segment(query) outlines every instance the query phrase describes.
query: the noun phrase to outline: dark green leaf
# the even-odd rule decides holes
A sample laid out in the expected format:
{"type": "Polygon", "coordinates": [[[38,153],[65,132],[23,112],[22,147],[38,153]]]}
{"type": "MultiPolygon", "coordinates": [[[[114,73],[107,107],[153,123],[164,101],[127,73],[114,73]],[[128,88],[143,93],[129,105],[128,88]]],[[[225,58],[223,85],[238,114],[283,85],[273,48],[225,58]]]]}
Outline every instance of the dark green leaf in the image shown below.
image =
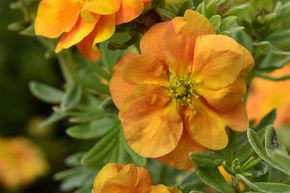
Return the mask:
{"type": "Polygon", "coordinates": [[[66,94],[61,103],[61,107],[62,111],[66,111],[71,109],[75,107],[80,102],[82,94],[82,87],[80,85],[76,84],[71,84],[66,94]]]}

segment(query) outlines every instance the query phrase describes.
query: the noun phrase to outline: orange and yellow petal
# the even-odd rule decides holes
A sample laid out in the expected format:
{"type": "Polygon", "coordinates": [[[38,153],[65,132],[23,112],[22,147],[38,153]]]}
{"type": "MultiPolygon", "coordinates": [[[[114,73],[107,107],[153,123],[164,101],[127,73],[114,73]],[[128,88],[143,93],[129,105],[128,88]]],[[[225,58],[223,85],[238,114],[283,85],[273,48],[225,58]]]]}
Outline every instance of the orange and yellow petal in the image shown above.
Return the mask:
{"type": "Polygon", "coordinates": [[[113,70],[113,75],[110,81],[110,92],[115,105],[116,105],[119,110],[121,107],[121,106],[125,100],[132,92],[137,86],[132,84],[129,84],[122,79],[121,74],[121,70],[125,64],[126,64],[131,60],[139,56],[136,54],[129,54],[125,56],[124,56],[115,66],[113,70]]]}
{"type": "Polygon", "coordinates": [[[191,71],[194,56],[194,52],[195,42],[198,37],[202,35],[209,34],[215,34],[214,28],[207,18],[197,12],[188,9],[185,13],[184,17],[177,17],[170,21],[170,24],[167,29],[163,38],[167,41],[164,41],[164,52],[166,57],[167,63],[172,73],[178,76],[182,76],[187,73],[191,71]]]}
{"type": "MultiPolygon", "coordinates": [[[[63,34],[58,44],[57,45],[55,50],[57,53],[78,43],[82,40],[92,32],[96,24],[97,23],[90,23],[88,22],[84,19],[80,17],[79,18],[77,22],[73,28],[68,32],[64,34],[63,34]]],[[[100,16],[96,17],[99,18],[100,16]]]]}
{"type": "Polygon", "coordinates": [[[199,37],[196,42],[194,57],[194,61],[192,71],[192,79],[196,82],[202,87],[206,89],[221,89],[226,87],[230,85],[235,82],[239,75],[242,71],[246,71],[245,68],[249,66],[248,63],[248,57],[245,53],[245,49],[233,39],[227,36],[221,35],[205,35],[199,37]]]}
{"type": "Polygon", "coordinates": [[[101,189],[100,193],[110,193],[114,192],[123,193],[133,192],[135,188],[135,186],[137,182],[137,169],[134,165],[130,164],[123,166],[123,168],[119,171],[117,175],[111,178],[107,179],[102,188],[101,189]]]}
{"type": "Polygon", "coordinates": [[[99,19],[92,32],[77,45],[78,49],[82,55],[86,57],[89,60],[93,61],[97,60],[100,56],[101,54],[99,50],[97,49],[96,44],[106,40],[110,38],[114,33],[115,29],[115,16],[113,15],[105,15],[107,16],[102,15],[99,19]]]}
{"type": "Polygon", "coordinates": [[[197,93],[205,98],[205,99],[213,109],[218,110],[216,111],[224,112],[228,111],[234,107],[238,104],[239,104],[242,98],[246,92],[246,85],[244,79],[239,77],[234,83],[224,88],[220,89],[209,89],[201,86],[196,89],[197,93]]]}
{"type": "Polygon", "coordinates": [[[169,165],[174,168],[182,170],[188,169],[193,167],[192,163],[189,158],[189,153],[192,152],[200,152],[205,151],[205,148],[195,143],[188,135],[186,131],[184,131],[182,136],[176,148],[171,152],[157,159],[161,162],[169,165]]]}
{"type": "Polygon", "coordinates": [[[121,6],[120,8],[116,14],[116,23],[117,25],[129,22],[130,21],[131,21],[137,17],[143,12],[144,8],[144,4],[142,0],[121,0],[121,6]]]}
{"type": "Polygon", "coordinates": [[[139,154],[145,157],[159,157],[169,153],[170,152],[175,149],[181,137],[183,129],[183,125],[182,120],[179,114],[179,108],[177,104],[171,101],[168,97],[168,92],[165,88],[146,85],[142,85],[137,88],[132,95],[129,96],[121,107],[119,115],[123,128],[126,140],[130,147],[139,154]]]}
{"type": "Polygon", "coordinates": [[[230,110],[226,112],[216,112],[225,122],[227,126],[236,131],[241,132],[245,131],[247,130],[249,126],[249,122],[245,107],[242,102],[241,100],[237,105],[230,110]]]}
{"type": "Polygon", "coordinates": [[[120,8],[121,4],[121,0],[105,0],[107,1],[101,0],[94,0],[92,1],[88,1],[84,3],[83,8],[83,9],[88,11],[91,12],[98,14],[104,15],[108,15],[116,13],[120,8]]]}
{"type": "Polygon", "coordinates": [[[210,109],[204,104],[200,101],[196,99],[195,104],[194,110],[188,108],[184,115],[185,122],[185,126],[192,140],[205,147],[209,149],[217,150],[222,149],[226,147],[228,143],[228,137],[225,129],[226,125],[225,121],[217,115],[214,111],[210,109]]]}
{"type": "Polygon", "coordinates": [[[152,186],[151,191],[150,193],[182,193],[180,190],[175,187],[170,187],[163,185],[155,185],[157,186],[152,186]]]}
{"type": "Polygon", "coordinates": [[[35,33],[38,35],[44,36],[50,38],[55,38],[59,37],[62,33],[67,32],[69,32],[73,27],[77,21],[78,18],[81,10],[81,6],[79,2],[72,0],[41,0],[41,1],[38,8],[37,14],[35,20],[35,33]]]}
{"type": "Polygon", "coordinates": [[[163,52],[164,46],[164,34],[167,29],[169,22],[162,22],[153,26],[145,33],[140,42],[140,47],[142,55],[147,55],[158,59],[165,62],[165,57],[163,52]]]}
{"type": "Polygon", "coordinates": [[[146,55],[142,56],[142,55],[132,59],[127,61],[127,62],[122,69],[121,74],[122,77],[127,83],[136,85],[143,84],[164,85],[165,87],[168,83],[168,73],[161,61],[150,56],[146,56],[146,55]]]}

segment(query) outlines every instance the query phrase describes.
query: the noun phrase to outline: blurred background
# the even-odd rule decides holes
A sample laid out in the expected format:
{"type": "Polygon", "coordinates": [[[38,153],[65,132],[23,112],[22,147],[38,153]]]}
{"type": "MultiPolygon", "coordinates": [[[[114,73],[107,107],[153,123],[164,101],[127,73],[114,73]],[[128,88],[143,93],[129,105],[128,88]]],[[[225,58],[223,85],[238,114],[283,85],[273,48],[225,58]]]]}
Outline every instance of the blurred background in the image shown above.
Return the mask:
{"type": "Polygon", "coordinates": [[[8,7],[13,0],[0,1],[0,193],[14,192],[29,193],[39,192],[46,193],[54,193],[58,192],[59,184],[53,180],[53,174],[61,170],[65,169],[64,160],[71,153],[73,148],[72,141],[65,133],[62,123],[45,128],[40,129],[38,126],[41,121],[51,113],[51,106],[39,101],[30,94],[29,87],[29,83],[32,79],[53,85],[61,86],[63,81],[56,59],[45,59],[45,50],[41,44],[34,38],[20,35],[16,32],[8,30],[8,25],[23,18],[22,12],[12,10],[8,7]]]}

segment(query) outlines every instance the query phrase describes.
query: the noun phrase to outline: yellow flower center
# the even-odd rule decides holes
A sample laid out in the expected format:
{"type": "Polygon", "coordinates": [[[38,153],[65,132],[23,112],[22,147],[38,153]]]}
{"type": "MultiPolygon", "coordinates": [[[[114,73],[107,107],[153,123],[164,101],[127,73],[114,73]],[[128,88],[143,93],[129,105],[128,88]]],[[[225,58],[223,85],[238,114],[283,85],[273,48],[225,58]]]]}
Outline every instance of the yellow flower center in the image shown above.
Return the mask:
{"type": "Polygon", "coordinates": [[[196,84],[194,81],[190,80],[190,75],[186,75],[182,77],[181,78],[173,75],[171,75],[169,79],[169,87],[170,97],[175,100],[182,105],[187,106],[192,103],[192,100],[197,98],[199,97],[196,91],[196,84]]]}

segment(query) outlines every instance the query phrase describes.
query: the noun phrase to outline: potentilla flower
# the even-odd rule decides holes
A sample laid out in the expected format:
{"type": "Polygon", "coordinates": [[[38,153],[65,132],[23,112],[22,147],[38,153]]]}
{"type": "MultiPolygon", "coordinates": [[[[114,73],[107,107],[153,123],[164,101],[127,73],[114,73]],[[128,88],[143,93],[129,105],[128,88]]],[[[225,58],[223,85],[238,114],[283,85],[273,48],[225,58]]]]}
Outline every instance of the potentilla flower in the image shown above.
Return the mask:
{"type": "Polygon", "coordinates": [[[94,181],[93,193],[133,193],[174,193],[183,193],[175,187],[168,187],[164,185],[159,185],[153,186],[152,183],[151,177],[147,170],[141,167],[137,167],[131,164],[125,165],[113,163],[108,163],[104,168],[100,170],[94,181]]]}
{"type": "Polygon", "coordinates": [[[56,47],[55,51],[59,52],[76,44],[81,53],[88,59],[94,61],[100,56],[100,51],[97,49],[96,44],[104,41],[110,38],[115,33],[115,25],[126,23],[134,19],[141,14],[146,6],[150,4],[152,0],[75,0],[41,0],[35,21],[35,34],[51,38],[57,38],[61,36],[60,40],[56,47]]]}
{"type": "Polygon", "coordinates": [[[183,17],[177,17],[167,22],[160,23],[152,27],[143,37],[140,44],[141,50],[141,55],[131,54],[124,57],[116,66],[110,84],[110,88],[113,99],[119,110],[119,115],[127,142],[131,148],[144,157],[156,158],[176,168],[183,169],[192,167],[188,157],[189,152],[201,151],[206,148],[214,150],[222,149],[228,145],[228,138],[226,130],[227,126],[236,131],[245,131],[248,126],[248,121],[242,101],[242,97],[246,90],[244,78],[254,64],[251,54],[234,40],[224,35],[216,35],[213,26],[204,16],[192,10],[188,10],[183,17]]]}
{"type": "Polygon", "coordinates": [[[34,144],[27,139],[23,138],[17,138],[0,138],[0,185],[4,186],[4,187],[9,189],[18,188],[29,185],[35,180],[39,177],[47,173],[48,171],[48,164],[41,152],[34,144]]]}

